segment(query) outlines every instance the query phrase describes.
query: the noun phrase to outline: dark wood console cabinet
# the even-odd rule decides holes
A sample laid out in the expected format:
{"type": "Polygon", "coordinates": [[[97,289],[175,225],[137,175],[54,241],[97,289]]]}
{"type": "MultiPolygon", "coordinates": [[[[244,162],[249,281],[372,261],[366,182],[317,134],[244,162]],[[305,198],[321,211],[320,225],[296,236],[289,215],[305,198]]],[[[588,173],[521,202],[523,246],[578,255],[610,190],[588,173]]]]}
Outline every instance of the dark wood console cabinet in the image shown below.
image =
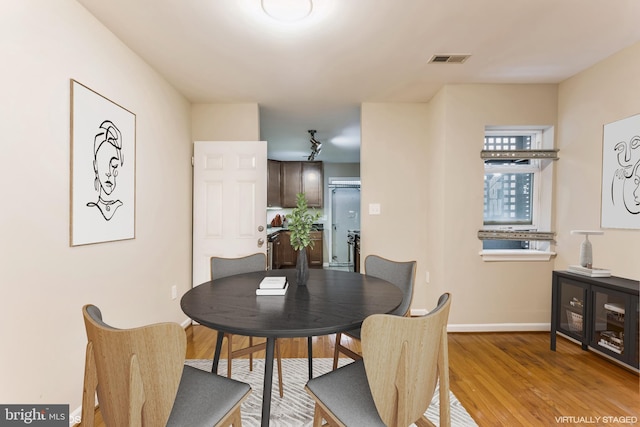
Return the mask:
{"type": "Polygon", "coordinates": [[[638,371],[639,365],[639,292],[640,282],[615,276],[603,278],[590,277],[563,271],[554,271],[552,283],[551,341],[549,346],[554,352],[556,348],[556,334],[560,333],[579,342],[584,351],[590,348],[638,371]]]}

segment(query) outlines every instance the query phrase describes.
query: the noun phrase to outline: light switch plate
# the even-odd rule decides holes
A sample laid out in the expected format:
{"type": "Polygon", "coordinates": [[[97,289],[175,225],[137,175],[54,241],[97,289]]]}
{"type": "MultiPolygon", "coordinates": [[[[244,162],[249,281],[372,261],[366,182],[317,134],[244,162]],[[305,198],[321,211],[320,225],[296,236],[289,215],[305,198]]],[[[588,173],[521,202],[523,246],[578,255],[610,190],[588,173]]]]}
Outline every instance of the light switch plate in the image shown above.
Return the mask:
{"type": "Polygon", "coordinates": [[[381,211],[381,207],[379,203],[370,203],[369,206],[369,214],[372,215],[380,215],[381,211]]]}

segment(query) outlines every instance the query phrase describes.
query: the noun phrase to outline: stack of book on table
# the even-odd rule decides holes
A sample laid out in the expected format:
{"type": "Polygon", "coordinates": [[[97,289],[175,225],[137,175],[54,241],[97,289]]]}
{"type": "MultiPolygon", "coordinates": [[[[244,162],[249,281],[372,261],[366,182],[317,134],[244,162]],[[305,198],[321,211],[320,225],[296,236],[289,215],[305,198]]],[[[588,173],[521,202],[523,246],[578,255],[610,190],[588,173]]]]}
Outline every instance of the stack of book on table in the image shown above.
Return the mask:
{"type": "Polygon", "coordinates": [[[566,271],[573,273],[591,277],[611,277],[611,272],[609,269],[597,268],[590,268],[584,267],[580,265],[569,265],[566,271]]]}
{"type": "Polygon", "coordinates": [[[272,276],[270,277],[266,277],[262,280],[258,289],[256,289],[256,295],[284,295],[288,288],[288,283],[286,277],[282,276],[272,276]]]}

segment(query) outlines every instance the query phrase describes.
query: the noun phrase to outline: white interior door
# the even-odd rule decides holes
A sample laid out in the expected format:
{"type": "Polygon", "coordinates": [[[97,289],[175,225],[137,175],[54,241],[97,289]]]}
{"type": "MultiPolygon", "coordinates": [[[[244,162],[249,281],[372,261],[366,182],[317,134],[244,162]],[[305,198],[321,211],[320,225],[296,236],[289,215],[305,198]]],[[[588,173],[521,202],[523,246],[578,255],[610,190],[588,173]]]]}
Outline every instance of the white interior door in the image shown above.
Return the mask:
{"type": "Polygon", "coordinates": [[[267,145],[266,141],[195,141],[194,146],[193,220],[193,287],[210,280],[210,256],[239,257],[258,252],[266,253],[267,145]]]}

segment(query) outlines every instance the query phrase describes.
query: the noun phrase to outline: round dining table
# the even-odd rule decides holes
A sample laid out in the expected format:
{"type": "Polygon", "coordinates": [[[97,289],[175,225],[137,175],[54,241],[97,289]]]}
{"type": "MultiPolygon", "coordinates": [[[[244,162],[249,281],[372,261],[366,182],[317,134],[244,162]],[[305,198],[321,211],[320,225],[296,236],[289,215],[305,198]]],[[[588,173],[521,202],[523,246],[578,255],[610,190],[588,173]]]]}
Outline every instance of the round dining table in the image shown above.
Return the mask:
{"type": "Polygon", "coordinates": [[[366,317],[374,314],[389,313],[399,306],[403,298],[403,293],[398,287],[383,279],[352,272],[323,269],[310,269],[307,285],[296,285],[296,269],[282,269],[240,274],[203,283],[186,292],[181,300],[181,307],[184,313],[193,320],[218,332],[212,371],[217,372],[224,333],[266,338],[266,351],[261,426],[269,426],[275,339],[285,337],[308,337],[309,376],[312,377],[311,337],[333,334],[359,328],[366,317]],[[261,281],[266,276],[287,277],[288,289],[284,295],[255,295],[261,281]]]}

